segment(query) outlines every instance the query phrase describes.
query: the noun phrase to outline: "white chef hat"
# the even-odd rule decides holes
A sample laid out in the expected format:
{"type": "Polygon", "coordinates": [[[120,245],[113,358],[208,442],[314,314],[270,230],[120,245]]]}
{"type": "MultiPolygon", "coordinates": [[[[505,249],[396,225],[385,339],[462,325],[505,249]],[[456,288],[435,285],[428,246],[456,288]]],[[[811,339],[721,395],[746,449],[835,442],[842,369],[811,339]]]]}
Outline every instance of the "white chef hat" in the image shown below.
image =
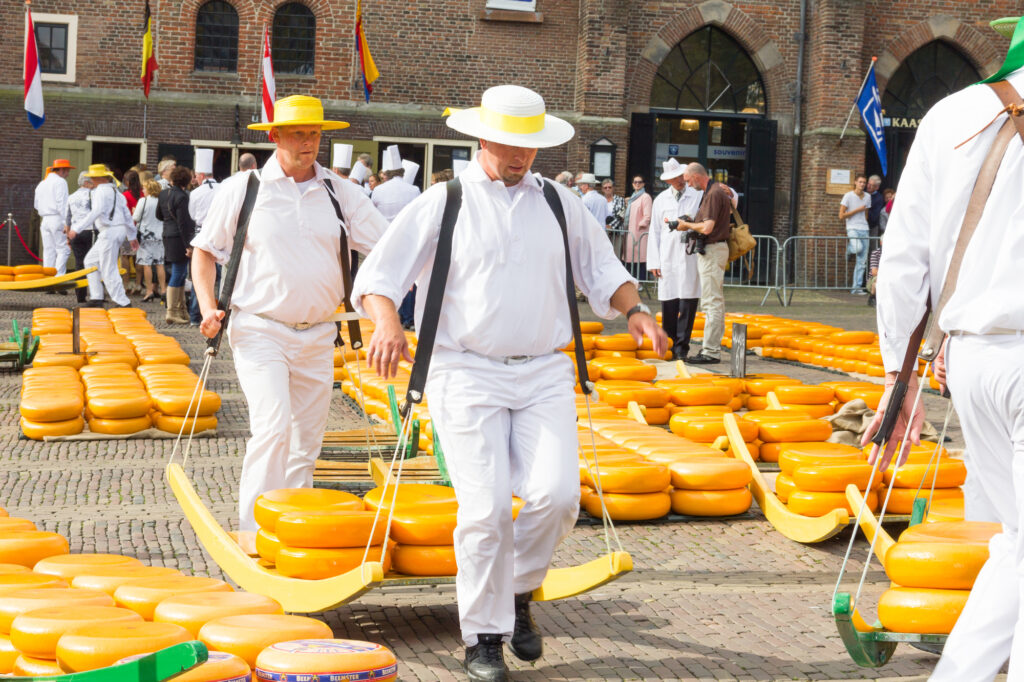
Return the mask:
{"type": "Polygon", "coordinates": [[[345,168],[347,169],[352,167],[352,158],[353,148],[352,144],[336,143],[333,146],[333,159],[332,168],[345,168]]]}
{"type": "Polygon", "coordinates": [[[195,172],[209,175],[213,173],[213,158],[214,150],[207,148],[197,148],[195,151],[195,172]]]}
{"type": "Polygon", "coordinates": [[[363,183],[370,173],[366,165],[358,161],[351,167],[349,178],[359,183],[363,183]]]}
{"type": "Polygon", "coordinates": [[[382,170],[387,171],[393,171],[403,169],[402,162],[399,150],[398,145],[389,145],[386,149],[383,155],[382,164],[382,170]]]}
{"type": "Polygon", "coordinates": [[[420,165],[413,161],[409,160],[402,160],[402,167],[404,171],[403,179],[410,184],[414,184],[415,179],[419,169],[420,165]]]}

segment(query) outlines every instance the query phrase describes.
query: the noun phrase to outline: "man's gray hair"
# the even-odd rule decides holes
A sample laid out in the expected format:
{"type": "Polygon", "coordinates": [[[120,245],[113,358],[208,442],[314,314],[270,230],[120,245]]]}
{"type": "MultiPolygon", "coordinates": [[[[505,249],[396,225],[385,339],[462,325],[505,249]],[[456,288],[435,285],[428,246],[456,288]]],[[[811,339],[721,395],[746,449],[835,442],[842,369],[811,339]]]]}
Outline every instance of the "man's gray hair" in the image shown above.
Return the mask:
{"type": "Polygon", "coordinates": [[[708,172],[702,164],[695,162],[693,162],[687,165],[685,172],[690,175],[696,175],[700,177],[708,177],[708,172]]]}
{"type": "Polygon", "coordinates": [[[173,168],[177,165],[175,160],[171,159],[165,159],[160,161],[158,165],[158,175],[163,176],[164,173],[173,168]]]}
{"type": "Polygon", "coordinates": [[[558,174],[555,178],[556,182],[563,185],[568,186],[573,177],[572,173],[567,170],[558,174]]]}
{"type": "Polygon", "coordinates": [[[876,183],[880,185],[881,185],[882,181],[882,179],[879,175],[875,174],[876,175],[871,175],[868,179],[869,182],[876,183]]]}
{"type": "Polygon", "coordinates": [[[251,153],[244,153],[239,158],[239,170],[245,171],[246,170],[252,170],[256,169],[258,164],[255,156],[251,153]]]}
{"type": "Polygon", "coordinates": [[[87,175],[88,171],[82,170],[78,175],[77,181],[79,187],[84,186],[86,182],[90,179],[87,175]]]}

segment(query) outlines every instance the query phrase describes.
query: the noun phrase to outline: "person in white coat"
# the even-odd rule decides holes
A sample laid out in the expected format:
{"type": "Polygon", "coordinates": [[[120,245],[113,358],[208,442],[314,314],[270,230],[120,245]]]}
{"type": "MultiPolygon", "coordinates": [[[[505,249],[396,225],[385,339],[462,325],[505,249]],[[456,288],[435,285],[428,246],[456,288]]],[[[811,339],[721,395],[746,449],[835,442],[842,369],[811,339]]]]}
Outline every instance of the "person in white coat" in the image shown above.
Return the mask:
{"type": "Polygon", "coordinates": [[[41,219],[40,227],[44,267],[55,268],[57,276],[66,274],[67,261],[70,254],[67,232],[68,228],[67,220],[69,195],[67,181],[70,170],[74,168],[67,159],[55,159],[52,166],[48,168],[45,178],[36,186],[34,194],[34,207],[41,219]]]}
{"type": "Polygon", "coordinates": [[[96,185],[91,194],[91,211],[72,226],[68,236],[73,240],[79,232],[93,225],[99,234],[85,257],[82,267],[96,267],[97,270],[87,275],[89,299],[86,305],[90,307],[102,307],[104,300],[104,286],[114,303],[121,307],[130,306],[130,300],[126,294],[118,265],[118,258],[122,244],[128,240],[132,250],[138,249],[137,229],[123,193],[117,191],[114,182],[114,176],[104,164],[91,164],[85,175],[96,185]]]}
{"type": "MultiPolygon", "coordinates": [[[[877,318],[887,386],[894,383],[912,332],[924,314],[927,301],[938,302],[979,171],[1003,126],[1009,142],[970,244],[964,253],[955,290],[937,319],[949,339],[935,364],[936,376],[948,386],[963,431],[968,472],[964,502],[966,520],[1001,522],[1003,530],[988,542],[989,557],[979,574],[930,680],[937,682],[985,682],[993,680],[1009,657],[1009,680],[1024,680],[1024,545],[1020,533],[1024,514],[1024,332],[1024,306],[1020,276],[1024,266],[1024,231],[1019,229],[1024,203],[1019,181],[1024,174],[1024,145],[1018,130],[1007,119],[1003,101],[987,84],[976,84],[940,100],[922,119],[899,184],[899,198],[888,221],[877,283],[877,318]]],[[[897,442],[904,436],[918,382],[914,372],[901,417],[886,453],[877,453],[881,470],[886,468],[897,442]]],[[[992,78],[1003,79],[1018,93],[1024,93],[1024,64],[1009,62],[992,78]]],[[[1024,27],[1016,28],[1020,18],[993,22],[1016,46],[1024,41],[1024,27]]],[[[924,414],[920,408],[908,436],[918,442],[924,414]]],[[[869,428],[865,441],[874,434],[885,411],[881,409],[869,428]]]]}
{"type": "MultiPolygon", "coordinates": [[[[213,200],[220,186],[213,175],[213,149],[203,148],[197,148],[195,156],[195,178],[197,185],[188,195],[188,213],[196,225],[195,234],[200,233],[213,200]]],[[[190,297],[187,305],[191,326],[197,326],[203,321],[197,298],[193,293],[190,297]]],[[[219,267],[215,281],[215,287],[219,288],[220,277],[219,267]]]]}
{"type": "MultiPolygon", "coordinates": [[[[580,505],[573,362],[559,350],[572,339],[563,235],[544,194],[545,180],[529,171],[539,148],[563,144],[576,133],[570,124],[545,112],[543,98],[527,88],[505,84],[485,91],[481,106],[454,112],[447,120],[448,127],[481,140],[479,154],[458,177],[463,197],[454,230],[451,260],[426,388],[433,424],[440,438],[459,505],[454,542],[459,571],[456,581],[462,635],[466,645],[465,668],[471,680],[505,681],[504,641],[519,659],[534,660],[542,655],[542,639],[529,613],[530,595],[544,581],[554,550],[573,527],[580,505]],[[511,502],[513,493],[525,502],[513,526],[511,502]]],[[[368,361],[381,375],[391,375],[410,351],[395,308],[414,280],[427,292],[447,193],[446,184],[437,183],[400,213],[358,273],[352,303],[375,319],[376,327],[367,352],[368,361]]],[[[573,278],[599,316],[609,318],[625,313],[633,338],[651,337],[655,351],[664,352],[668,342],[638,295],[635,282],[616,257],[603,228],[568,189],[551,182],[565,213],[573,278]]],[[[418,299],[415,324],[420,327],[428,301],[418,299]]]]}
{"type": "Polygon", "coordinates": [[[387,223],[362,192],[316,162],[322,130],[347,128],[346,122],[325,120],[321,100],[298,94],[275,102],[275,122],[249,125],[250,129],[267,130],[277,147],[260,171],[242,171],[225,180],[214,198],[202,230],[191,241],[193,282],[203,317],[199,332],[211,339],[219,332],[226,312],[218,309],[214,284],[216,265],[230,262],[238,220],[251,174],[257,173],[260,182],[238,266],[227,336],[241,388],[248,404],[251,436],[247,443],[239,488],[240,530],[255,531],[254,502],[264,492],[271,489],[310,487],[326,426],[333,387],[333,349],[339,332],[332,318],[344,295],[342,267],[341,234],[344,229],[349,246],[367,254],[387,228],[387,223]],[[330,197],[336,198],[343,220],[341,224],[330,197]]]}
{"type": "Polygon", "coordinates": [[[374,188],[371,195],[373,203],[389,223],[397,216],[399,212],[420,195],[420,188],[404,180],[405,172],[397,145],[391,145],[383,156],[383,172],[386,180],[374,188]]]}
{"type": "Polygon", "coordinates": [[[653,202],[647,250],[647,271],[658,280],[658,297],[662,305],[662,327],[673,345],[673,354],[676,359],[685,360],[689,352],[689,345],[701,291],[696,252],[687,253],[684,233],[675,230],[670,224],[684,216],[695,217],[704,193],[689,186],[686,180],[686,166],[671,157],[663,165],[661,179],[671,186],[660,193],[653,202]]]}

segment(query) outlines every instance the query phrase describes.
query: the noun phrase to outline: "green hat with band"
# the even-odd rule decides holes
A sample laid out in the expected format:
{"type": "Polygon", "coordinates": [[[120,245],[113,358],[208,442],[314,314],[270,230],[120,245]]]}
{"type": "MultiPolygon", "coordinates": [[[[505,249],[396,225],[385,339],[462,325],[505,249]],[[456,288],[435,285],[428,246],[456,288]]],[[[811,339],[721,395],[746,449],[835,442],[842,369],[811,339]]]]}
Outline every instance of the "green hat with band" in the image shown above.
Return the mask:
{"type": "Polygon", "coordinates": [[[1001,35],[1011,40],[1006,59],[1000,69],[992,76],[982,81],[984,83],[990,83],[1002,80],[1008,75],[1024,66],[1024,22],[1020,21],[1021,17],[1007,17],[990,22],[990,26],[1001,35]]]}

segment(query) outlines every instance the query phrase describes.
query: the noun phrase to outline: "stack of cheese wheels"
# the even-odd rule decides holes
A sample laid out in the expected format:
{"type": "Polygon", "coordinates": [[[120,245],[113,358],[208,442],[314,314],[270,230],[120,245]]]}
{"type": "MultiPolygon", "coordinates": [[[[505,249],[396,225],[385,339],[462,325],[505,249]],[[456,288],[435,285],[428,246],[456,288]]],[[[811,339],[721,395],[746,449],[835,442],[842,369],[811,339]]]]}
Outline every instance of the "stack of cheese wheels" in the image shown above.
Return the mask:
{"type": "Polygon", "coordinates": [[[71,585],[76,588],[100,590],[112,596],[121,585],[147,578],[164,578],[183,575],[178,570],[168,567],[164,567],[141,565],[120,565],[108,567],[93,567],[75,576],[71,581],[71,585]]]}
{"type": "Polygon", "coordinates": [[[31,333],[36,336],[43,336],[53,334],[70,334],[72,330],[72,315],[70,310],[63,308],[38,308],[33,311],[31,333]]]}
{"type": "Polygon", "coordinates": [[[829,386],[781,385],[774,389],[775,394],[785,409],[792,409],[809,415],[818,418],[834,414],[835,408],[835,390],[829,386]]]}
{"type": "Polygon", "coordinates": [[[210,650],[230,653],[242,659],[251,667],[255,666],[257,658],[261,651],[276,643],[301,639],[326,639],[332,637],[331,629],[322,621],[307,617],[278,614],[252,614],[246,615],[225,616],[208,622],[201,627],[198,637],[210,650]]]}
{"type": "Polygon", "coordinates": [[[397,660],[390,650],[378,644],[363,641],[332,639],[309,639],[275,643],[258,654],[255,667],[258,680],[303,680],[340,679],[386,681],[397,680],[397,660]]]}
{"type": "Polygon", "coordinates": [[[876,472],[872,482],[872,467],[867,464],[861,451],[856,447],[823,442],[784,443],[779,459],[780,473],[775,479],[776,495],[786,504],[793,513],[814,517],[825,515],[835,509],[846,509],[849,514],[856,514],[859,510],[851,509],[844,492],[848,484],[853,484],[863,491],[871,480],[871,491],[867,493],[867,504],[872,511],[877,510],[879,501],[878,491],[882,483],[876,472]]]}
{"type": "Polygon", "coordinates": [[[795,409],[775,410],[751,410],[743,415],[744,419],[757,424],[760,459],[766,462],[778,462],[782,451],[786,446],[807,443],[817,443],[825,441],[831,434],[831,425],[827,422],[811,418],[808,414],[795,409]],[[779,440],[779,438],[791,438],[794,440],[779,440]]]}
{"type": "MultiPolygon", "coordinates": [[[[453,536],[458,508],[453,489],[446,486],[415,484],[399,484],[396,496],[389,485],[386,500],[382,502],[383,489],[378,487],[367,493],[364,499],[368,509],[381,510],[381,517],[377,524],[386,523],[388,513],[393,509],[391,539],[396,543],[391,554],[391,561],[395,571],[403,574],[421,576],[453,576],[457,572],[453,536]]],[[[515,519],[522,504],[520,500],[512,499],[512,514],[515,519]]],[[[374,560],[380,559],[379,547],[373,555],[374,560]]]]}
{"type": "Polygon", "coordinates": [[[198,382],[198,377],[187,365],[177,364],[148,364],[140,367],[138,373],[144,384],[154,405],[154,410],[151,415],[156,428],[162,431],[178,434],[184,428],[185,432],[192,433],[215,429],[217,425],[217,419],[214,415],[219,410],[221,403],[220,395],[212,391],[205,390],[193,400],[198,382]],[[191,411],[185,417],[191,403],[191,411]]]}
{"type": "Polygon", "coordinates": [[[648,423],[667,423],[671,412],[666,408],[669,403],[671,396],[668,390],[654,386],[644,381],[621,379],[615,380],[600,380],[595,383],[598,396],[602,402],[619,409],[626,409],[630,402],[635,402],[644,409],[648,423]]]}
{"type": "Polygon", "coordinates": [[[802,385],[801,381],[780,375],[762,374],[756,374],[745,377],[744,386],[744,392],[749,396],[746,400],[746,407],[750,410],[763,410],[769,408],[767,394],[781,386],[794,385],[802,385]]]}
{"type": "MultiPolygon", "coordinates": [[[[594,431],[607,442],[607,446],[624,449],[650,462],[661,463],[669,463],[678,459],[694,456],[724,456],[723,452],[713,449],[705,444],[695,443],[681,438],[658,427],[639,424],[629,420],[593,420],[594,431]]],[[[587,457],[591,457],[591,436],[585,431],[581,431],[581,444],[587,457]]]]}
{"type": "MultiPolygon", "coordinates": [[[[349,493],[327,489],[283,489],[268,491],[257,499],[254,510],[255,519],[259,527],[256,540],[256,548],[262,559],[276,565],[278,572],[289,577],[311,579],[319,579],[342,574],[360,565],[373,520],[372,514],[367,517],[363,500],[349,493]],[[290,538],[302,542],[301,546],[285,545],[276,534],[280,518],[286,514],[295,514],[285,526],[290,538]],[[344,532],[346,536],[314,538],[314,527],[335,532],[344,532]],[[324,547],[324,542],[331,542],[332,546],[324,547]],[[345,537],[358,538],[358,542],[345,537]],[[336,512],[348,512],[340,515],[336,512]]],[[[371,548],[371,557],[375,549],[378,557],[381,550],[379,542],[371,548]]]]}
{"type": "Polygon", "coordinates": [[[695,377],[666,379],[656,382],[656,386],[670,391],[672,410],[674,414],[684,408],[720,407],[729,411],[737,410],[743,407],[741,395],[743,387],[742,381],[726,377],[718,378],[708,374],[695,377]]]}
{"type": "MultiPolygon", "coordinates": [[[[673,433],[691,442],[705,444],[711,444],[719,438],[727,435],[722,414],[684,413],[680,412],[672,416],[670,423],[670,428],[673,433]]],[[[755,460],[759,458],[760,445],[758,439],[758,425],[739,416],[736,420],[741,435],[751,455],[755,460]]]]}
{"type": "Polygon", "coordinates": [[[912,453],[907,462],[897,469],[893,462],[883,474],[885,485],[893,484],[887,503],[888,512],[896,514],[912,514],[915,498],[921,498],[936,501],[959,501],[962,505],[963,497],[962,486],[966,479],[966,467],[963,460],[945,457],[929,464],[930,457],[926,458],[927,452],[912,453]]]}
{"type": "MultiPolygon", "coordinates": [[[[585,359],[589,360],[594,358],[594,352],[596,348],[596,340],[597,334],[584,333],[581,340],[584,353],[585,359]]],[[[560,350],[575,361],[575,339],[571,339],[569,343],[560,350]]]]}
{"type": "Polygon", "coordinates": [[[66,632],[59,638],[56,648],[57,662],[65,672],[79,672],[108,667],[128,656],[151,653],[176,644],[191,641],[192,637],[185,628],[169,623],[137,622],[108,622],[81,626],[66,632]]]}
{"type": "Polygon", "coordinates": [[[41,279],[48,276],[52,276],[56,274],[56,269],[32,264],[34,265],[23,265],[13,266],[13,273],[14,277],[13,281],[27,281],[41,279]]]}
{"type": "Polygon", "coordinates": [[[95,433],[112,434],[130,434],[148,429],[152,425],[149,414],[152,404],[144,386],[131,366],[117,363],[89,365],[80,370],[86,391],[86,409],[90,430],[95,433]]]}
{"type": "Polygon", "coordinates": [[[620,333],[611,335],[599,335],[595,336],[594,341],[595,348],[593,352],[595,358],[606,357],[636,357],[636,352],[638,349],[638,345],[630,333],[620,333]]]}
{"type": "Polygon", "coordinates": [[[894,585],[879,598],[878,617],[885,628],[894,632],[932,634],[948,634],[955,624],[965,604],[979,571],[988,558],[988,541],[1003,529],[996,523],[959,521],[922,524],[907,529],[887,552],[884,563],[885,570],[894,585]]]}
{"type": "MultiPolygon", "coordinates": [[[[671,479],[668,469],[665,465],[651,462],[602,460],[599,455],[599,467],[581,469],[581,482],[595,491],[599,482],[604,499],[604,503],[610,517],[617,521],[638,521],[655,519],[666,515],[671,509],[670,487],[671,479]]],[[[602,517],[601,501],[595,494],[582,503],[589,514],[598,518],[602,517]]]]}
{"type": "Polygon", "coordinates": [[[845,404],[854,400],[863,400],[869,409],[877,410],[885,388],[881,385],[868,382],[824,382],[821,386],[830,387],[834,389],[837,401],[837,411],[842,408],[845,404]]]}
{"type": "MultiPolygon", "coordinates": [[[[87,356],[82,353],[74,354],[72,334],[51,333],[39,337],[39,348],[32,361],[33,369],[39,369],[56,366],[69,367],[77,370],[85,365],[87,356]]],[[[86,342],[82,341],[79,350],[84,352],[87,348],[86,342]]]]}
{"type": "Polygon", "coordinates": [[[153,621],[174,623],[188,630],[194,638],[198,636],[199,631],[207,622],[227,616],[257,614],[280,614],[284,611],[278,601],[266,596],[244,592],[222,592],[197,592],[175,595],[162,600],[157,605],[153,614],[153,621]]]}
{"type": "Polygon", "coordinates": [[[0,282],[10,282],[14,281],[14,266],[0,266],[0,282]]]}
{"type": "Polygon", "coordinates": [[[749,508],[753,499],[748,487],[752,477],[750,469],[742,462],[734,459],[721,457],[696,457],[681,459],[668,465],[673,489],[671,494],[672,512],[692,516],[729,516],[745,513],[749,508]]]}
{"type": "Polygon", "coordinates": [[[177,340],[167,335],[161,334],[152,329],[127,330],[121,333],[128,338],[139,360],[141,366],[157,364],[168,364],[189,365],[190,357],[181,347],[177,340]]]}
{"type": "MultiPolygon", "coordinates": [[[[87,342],[90,354],[87,358],[87,364],[127,364],[132,369],[138,366],[138,360],[133,348],[126,338],[113,332],[113,330],[83,329],[81,333],[82,338],[87,342]]],[[[106,320],[106,325],[110,327],[110,321],[106,320]]]]}
{"type": "Polygon", "coordinates": [[[671,350],[666,350],[662,356],[658,356],[654,351],[653,346],[653,342],[649,337],[645,336],[642,340],[636,352],[636,358],[642,360],[662,360],[667,361],[672,359],[672,354],[671,350]]]}
{"type": "Polygon", "coordinates": [[[62,366],[31,367],[24,371],[19,409],[21,414],[21,430],[28,439],[41,440],[47,436],[73,435],[82,432],[84,425],[82,414],[85,401],[85,392],[76,370],[70,367],[62,366]]]}
{"type": "Polygon", "coordinates": [[[345,370],[347,363],[358,362],[358,351],[350,348],[347,344],[346,346],[336,346],[334,350],[333,362],[334,370],[334,381],[344,381],[347,377],[345,370]]]}
{"type": "MultiPolygon", "coordinates": [[[[244,660],[237,656],[225,652],[209,651],[207,660],[203,663],[173,677],[174,682],[252,682],[251,668],[244,660]]],[[[116,664],[131,663],[149,654],[141,653],[118,660],[116,664]]]]}
{"type": "Polygon", "coordinates": [[[68,587],[46,586],[0,593],[0,632],[9,636],[14,622],[21,615],[45,608],[74,606],[85,607],[99,606],[114,607],[114,600],[105,593],[93,590],[84,590],[68,587]]]}
{"type": "Polygon", "coordinates": [[[48,557],[69,553],[69,544],[67,539],[60,534],[46,531],[14,529],[6,530],[0,529],[0,564],[16,564],[31,568],[40,561],[48,557]]]}
{"type": "Polygon", "coordinates": [[[234,589],[225,582],[214,578],[194,576],[168,576],[164,577],[143,578],[122,584],[114,592],[113,597],[118,606],[131,609],[147,620],[152,620],[157,606],[161,601],[174,596],[195,593],[222,592],[230,592],[234,589]]]}
{"type": "Polygon", "coordinates": [[[935,500],[930,502],[925,519],[925,523],[931,523],[955,521],[963,521],[965,517],[963,498],[957,499],[935,500]]]}
{"type": "Polygon", "coordinates": [[[83,626],[107,624],[140,623],[144,621],[135,611],[108,605],[90,606],[70,601],[66,604],[33,609],[17,615],[12,622],[10,628],[10,642],[20,655],[28,658],[55,661],[57,646],[62,635],[83,626]]]}

